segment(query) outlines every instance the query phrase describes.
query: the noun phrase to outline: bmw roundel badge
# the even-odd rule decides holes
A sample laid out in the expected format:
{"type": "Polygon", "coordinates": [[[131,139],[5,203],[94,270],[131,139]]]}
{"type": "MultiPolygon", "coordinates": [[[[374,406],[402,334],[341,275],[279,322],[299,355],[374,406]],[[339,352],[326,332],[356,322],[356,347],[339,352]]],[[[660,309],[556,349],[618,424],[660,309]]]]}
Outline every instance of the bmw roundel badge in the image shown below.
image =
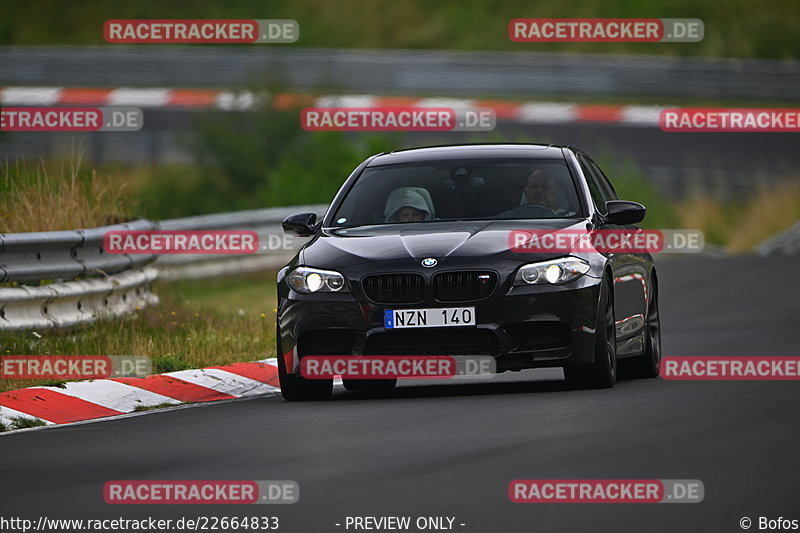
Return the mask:
{"type": "Polygon", "coordinates": [[[430,268],[435,266],[438,262],[435,258],[427,258],[423,260],[422,261],[421,263],[423,267],[425,267],[430,268]]]}

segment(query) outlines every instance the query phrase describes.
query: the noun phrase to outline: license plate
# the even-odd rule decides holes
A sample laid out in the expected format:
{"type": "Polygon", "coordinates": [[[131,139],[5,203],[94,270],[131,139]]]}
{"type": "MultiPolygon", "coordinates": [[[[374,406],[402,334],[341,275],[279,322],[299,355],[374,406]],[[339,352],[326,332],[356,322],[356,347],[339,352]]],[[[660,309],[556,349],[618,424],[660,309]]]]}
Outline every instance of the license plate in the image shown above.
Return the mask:
{"type": "Polygon", "coordinates": [[[384,310],[384,325],[387,329],[433,327],[475,325],[475,307],[458,307],[456,308],[417,309],[384,310]]]}

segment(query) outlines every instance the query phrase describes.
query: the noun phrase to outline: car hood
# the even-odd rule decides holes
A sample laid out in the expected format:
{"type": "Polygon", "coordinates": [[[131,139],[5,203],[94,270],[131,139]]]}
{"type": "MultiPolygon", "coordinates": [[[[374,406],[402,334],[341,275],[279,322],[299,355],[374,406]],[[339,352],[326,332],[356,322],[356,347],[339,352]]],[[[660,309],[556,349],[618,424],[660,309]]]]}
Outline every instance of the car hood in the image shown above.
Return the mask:
{"type": "Polygon", "coordinates": [[[302,264],[324,268],[342,267],[367,262],[381,261],[406,262],[416,264],[423,259],[431,257],[440,260],[444,258],[507,258],[516,260],[535,261],[564,256],[561,252],[545,253],[517,253],[509,251],[509,233],[514,230],[555,230],[564,229],[588,231],[586,219],[569,219],[481,221],[462,221],[380,225],[324,230],[307,244],[300,258],[302,264]]]}

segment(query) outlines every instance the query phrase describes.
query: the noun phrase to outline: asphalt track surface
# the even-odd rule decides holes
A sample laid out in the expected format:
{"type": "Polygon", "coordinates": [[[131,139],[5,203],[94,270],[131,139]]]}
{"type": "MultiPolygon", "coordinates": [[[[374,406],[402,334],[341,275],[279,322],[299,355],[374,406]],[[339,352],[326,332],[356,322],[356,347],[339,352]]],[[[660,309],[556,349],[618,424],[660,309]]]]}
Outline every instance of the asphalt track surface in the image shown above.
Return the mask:
{"type": "MultiPolygon", "coordinates": [[[[387,396],[337,392],[331,402],[286,403],[278,396],[193,407],[77,426],[18,433],[0,437],[0,516],[84,518],[276,515],[284,532],[342,532],[345,516],[455,516],[455,531],[475,532],[664,531],[740,531],[739,518],[749,516],[757,524],[758,516],[800,518],[798,499],[800,391],[797,382],[684,382],[659,380],[623,381],[611,390],[574,391],[565,388],[557,370],[506,374],[490,382],[462,384],[407,383],[387,396]],[[122,506],[103,503],[102,483],[116,479],[293,479],[300,483],[300,501],[295,505],[228,506],[122,506]],[[616,478],[701,479],[705,486],[705,501],[695,504],[511,504],[507,496],[508,482],[517,478],[616,478]]],[[[664,354],[669,355],[799,355],[800,286],[795,278],[800,258],[732,258],[684,257],[659,262],[664,354]]]]}

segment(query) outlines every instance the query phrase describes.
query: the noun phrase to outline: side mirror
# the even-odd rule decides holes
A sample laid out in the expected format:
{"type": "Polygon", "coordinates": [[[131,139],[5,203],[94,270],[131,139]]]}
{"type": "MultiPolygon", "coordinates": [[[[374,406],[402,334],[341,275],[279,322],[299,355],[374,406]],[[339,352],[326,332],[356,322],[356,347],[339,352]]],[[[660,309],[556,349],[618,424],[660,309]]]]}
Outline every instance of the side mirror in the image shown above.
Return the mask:
{"type": "Polygon", "coordinates": [[[283,231],[287,234],[302,237],[312,236],[317,231],[316,223],[317,213],[301,213],[297,214],[291,215],[283,220],[282,225],[283,231]]]}
{"type": "Polygon", "coordinates": [[[646,208],[641,204],[630,201],[620,201],[607,201],[605,205],[607,212],[603,217],[604,223],[622,225],[634,224],[643,220],[646,213],[646,208]]]}

